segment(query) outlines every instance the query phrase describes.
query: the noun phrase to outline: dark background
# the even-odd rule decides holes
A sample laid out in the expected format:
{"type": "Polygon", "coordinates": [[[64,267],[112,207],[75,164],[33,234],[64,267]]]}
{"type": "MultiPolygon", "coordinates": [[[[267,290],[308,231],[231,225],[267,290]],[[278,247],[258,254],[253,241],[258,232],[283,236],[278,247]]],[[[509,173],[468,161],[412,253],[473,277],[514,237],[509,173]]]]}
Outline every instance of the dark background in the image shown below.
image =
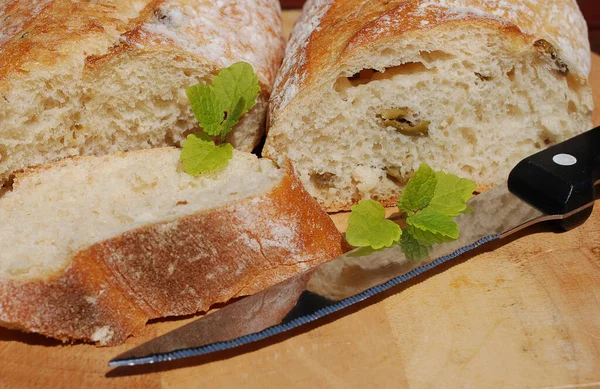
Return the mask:
{"type": "Polygon", "coordinates": [[[600,0],[578,0],[579,5],[583,13],[586,18],[588,25],[591,45],[593,51],[600,53],[600,0]]]}
{"type": "MultiPolygon", "coordinates": [[[[591,46],[593,51],[600,53],[600,0],[577,0],[582,11],[588,23],[591,46]]],[[[301,7],[305,0],[281,0],[282,6],[285,8],[297,8],[301,7]]]]}

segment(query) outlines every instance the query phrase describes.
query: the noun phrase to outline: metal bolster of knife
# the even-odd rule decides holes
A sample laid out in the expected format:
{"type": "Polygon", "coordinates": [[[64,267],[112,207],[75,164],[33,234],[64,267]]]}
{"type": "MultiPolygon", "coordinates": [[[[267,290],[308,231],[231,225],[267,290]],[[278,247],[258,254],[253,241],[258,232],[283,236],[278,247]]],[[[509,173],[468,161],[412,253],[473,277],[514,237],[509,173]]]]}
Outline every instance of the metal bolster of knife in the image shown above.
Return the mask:
{"type": "Polygon", "coordinates": [[[591,215],[596,195],[596,186],[600,180],[600,126],[559,144],[553,146],[529,157],[517,164],[510,174],[508,180],[508,189],[515,195],[547,215],[559,216],[561,226],[567,230],[574,228],[583,223],[591,215]]]}

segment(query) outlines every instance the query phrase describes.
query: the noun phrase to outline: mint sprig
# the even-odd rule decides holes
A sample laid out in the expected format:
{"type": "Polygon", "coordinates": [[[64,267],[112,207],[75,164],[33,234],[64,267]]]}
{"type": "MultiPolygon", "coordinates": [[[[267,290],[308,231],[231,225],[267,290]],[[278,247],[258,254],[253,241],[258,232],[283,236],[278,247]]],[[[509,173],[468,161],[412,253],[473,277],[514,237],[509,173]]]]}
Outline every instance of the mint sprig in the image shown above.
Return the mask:
{"type": "Polygon", "coordinates": [[[346,238],[349,244],[359,247],[370,247],[377,250],[386,247],[392,246],[400,237],[402,233],[400,226],[392,221],[385,219],[385,209],[379,202],[372,200],[362,200],[356,205],[352,206],[346,233],[346,238]]]}
{"type": "Polygon", "coordinates": [[[433,245],[458,239],[460,235],[458,225],[451,219],[467,211],[467,202],[472,196],[477,187],[473,181],[442,172],[435,172],[426,164],[422,164],[408,184],[398,202],[398,207],[407,214],[406,221],[408,225],[403,231],[404,235],[408,235],[401,244],[402,251],[411,259],[420,259],[426,256],[424,249],[433,245]]]}
{"type": "Polygon", "coordinates": [[[205,173],[219,170],[225,167],[233,155],[233,147],[229,144],[216,145],[214,141],[208,136],[220,136],[221,141],[224,141],[227,135],[239,121],[255,104],[260,91],[258,79],[253,70],[252,66],[244,62],[238,62],[220,71],[217,76],[213,77],[211,85],[197,84],[186,89],[186,94],[190,102],[193,113],[204,133],[190,135],[183,143],[181,158],[185,172],[195,176],[205,173]]]}
{"type": "MultiPolygon", "coordinates": [[[[365,216],[368,210],[362,200],[358,206],[353,206],[349,219],[348,230],[346,234],[348,241],[351,245],[376,249],[390,246],[394,243],[399,244],[407,258],[415,260],[425,257],[433,245],[458,239],[459,235],[458,225],[454,222],[453,218],[467,211],[467,201],[472,197],[477,185],[472,181],[442,172],[435,172],[426,164],[422,164],[413,177],[408,182],[406,187],[398,200],[398,207],[406,216],[407,226],[400,230],[399,226],[389,220],[385,220],[383,206],[372,200],[367,200],[378,204],[382,208],[376,212],[374,211],[365,216]],[[393,223],[394,227],[383,222],[393,223]]],[[[370,204],[368,209],[376,209],[376,205],[370,204]]]]}
{"type": "Polygon", "coordinates": [[[232,145],[227,143],[217,146],[214,142],[208,135],[199,133],[200,134],[192,134],[188,135],[181,153],[181,158],[183,165],[184,171],[190,175],[197,176],[204,173],[216,171],[224,168],[233,155],[233,149],[232,145]]]}
{"type": "Polygon", "coordinates": [[[414,175],[409,181],[398,200],[397,204],[400,211],[408,213],[410,215],[423,209],[426,208],[434,197],[437,183],[436,173],[426,164],[422,164],[414,175]]]}

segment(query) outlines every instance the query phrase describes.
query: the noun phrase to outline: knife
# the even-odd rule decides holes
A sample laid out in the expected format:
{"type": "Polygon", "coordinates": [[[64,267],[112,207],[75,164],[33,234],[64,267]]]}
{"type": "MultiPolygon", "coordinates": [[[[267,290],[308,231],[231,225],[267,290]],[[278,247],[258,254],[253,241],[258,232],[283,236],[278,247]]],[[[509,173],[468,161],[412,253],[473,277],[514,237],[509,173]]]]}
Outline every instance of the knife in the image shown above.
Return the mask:
{"type": "Polygon", "coordinates": [[[516,165],[509,175],[507,182],[474,197],[467,204],[471,211],[456,218],[460,233],[459,239],[434,246],[418,260],[407,257],[399,245],[377,251],[359,248],[253,295],[234,302],[215,312],[121,354],[109,362],[109,366],[130,366],[167,361],[211,353],[258,341],[306,324],[375,295],[490,241],[504,238],[524,228],[540,222],[555,220],[566,230],[574,228],[584,222],[591,214],[596,196],[596,185],[600,183],[600,126],[528,157],[516,165]]]}

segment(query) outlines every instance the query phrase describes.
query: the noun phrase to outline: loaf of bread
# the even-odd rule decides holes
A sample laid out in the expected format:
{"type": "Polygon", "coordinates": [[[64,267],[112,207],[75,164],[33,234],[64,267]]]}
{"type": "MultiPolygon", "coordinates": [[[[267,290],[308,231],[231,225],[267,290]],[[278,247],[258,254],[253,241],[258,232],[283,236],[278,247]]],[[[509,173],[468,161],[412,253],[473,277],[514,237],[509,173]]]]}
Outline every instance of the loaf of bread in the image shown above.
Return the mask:
{"type": "Polygon", "coordinates": [[[264,154],[273,158],[290,157],[306,189],[329,211],[347,209],[362,198],[374,198],[390,205],[421,163],[475,180],[482,190],[506,179],[511,167],[525,156],[590,128],[593,102],[587,79],[590,69],[590,52],[585,22],[574,0],[309,0],[293,31],[271,100],[268,133],[264,154]]]}
{"type": "Polygon", "coordinates": [[[56,0],[16,0],[0,2],[0,154],[0,187],[14,171],[69,156],[84,155],[101,155],[118,151],[178,145],[187,133],[199,131],[185,94],[185,88],[199,82],[206,82],[221,69],[239,61],[250,62],[258,76],[261,90],[257,104],[229,135],[227,140],[240,150],[251,151],[263,137],[267,103],[284,48],[279,0],[234,0],[214,1],[192,0],[108,0],[86,1],[56,0]]]}
{"type": "Polygon", "coordinates": [[[76,157],[16,174],[12,190],[0,198],[0,325],[39,333],[65,341],[79,339],[105,345],[119,344],[153,318],[191,314],[207,310],[213,304],[254,293],[341,254],[348,247],[332,221],[300,184],[290,164],[278,169],[272,161],[237,151],[225,170],[196,178],[179,171],[179,151],[172,148],[157,148],[101,157],[76,157]]]}

